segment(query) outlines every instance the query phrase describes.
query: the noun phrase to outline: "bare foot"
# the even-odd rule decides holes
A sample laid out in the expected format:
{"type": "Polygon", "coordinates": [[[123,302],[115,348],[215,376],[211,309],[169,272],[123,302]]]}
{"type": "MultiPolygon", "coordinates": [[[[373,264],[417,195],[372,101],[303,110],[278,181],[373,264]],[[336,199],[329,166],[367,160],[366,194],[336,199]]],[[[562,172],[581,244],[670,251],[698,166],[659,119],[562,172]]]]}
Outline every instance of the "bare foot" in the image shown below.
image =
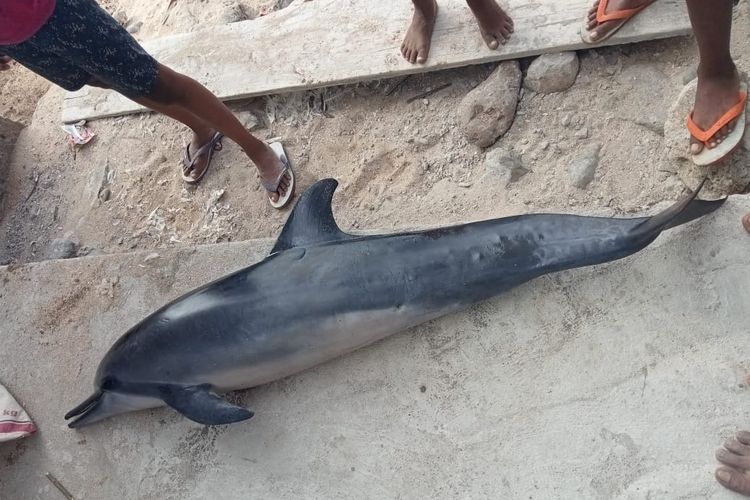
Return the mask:
{"type": "Polygon", "coordinates": [[[513,21],[498,4],[495,0],[467,0],[467,3],[472,11],[478,23],[481,35],[488,47],[493,50],[497,49],[500,44],[505,44],[510,37],[514,30],[513,21]]]}
{"type": "Polygon", "coordinates": [[[287,173],[278,181],[279,174],[284,170],[285,166],[271,148],[266,144],[261,154],[251,158],[256,165],[259,171],[264,184],[270,185],[274,185],[278,182],[278,186],[275,191],[268,191],[269,198],[275,203],[279,200],[279,198],[284,196],[291,182],[291,176],[287,173]]]}
{"type": "MultiPolygon", "coordinates": [[[[620,25],[622,21],[615,20],[598,23],[597,18],[597,11],[599,7],[600,0],[595,0],[589,12],[586,24],[586,28],[589,32],[590,41],[594,42],[603,38],[620,25]]],[[[610,0],[608,4],[605,13],[609,13],[622,10],[634,9],[648,5],[656,0],[610,0]]]]}
{"type": "Polygon", "coordinates": [[[718,450],[716,454],[717,460],[725,465],[716,470],[716,478],[718,482],[727,488],[743,495],[750,496],[750,477],[747,473],[750,468],[750,432],[744,431],[739,431],[734,437],[724,443],[724,447],[718,450]]]}
{"type": "Polygon", "coordinates": [[[750,212],[743,217],[742,222],[743,226],[748,233],[750,233],[750,212]]]}
{"type": "Polygon", "coordinates": [[[437,17],[438,7],[436,0],[416,0],[414,3],[414,12],[411,24],[406,34],[401,47],[401,52],[404,58],[411,63],[425,64],[429,53],[434,26],[437,17]]]}
{"type": "MultiPolygon", "coordinates": [[[[727,68],[720,74],[706,75],[698,68],[698,84],[693,114],[693,119],[697,126],[706,131],[731,108],[738,103],[739,95],[739,76],[733,63],[730,61],[727,68]]],[[[721,129],[708,141],[708,148],[712,149],[722,142],[731,132],[737,123],[735,119],[721,129]]],[[[698,154],[703,150],[704,144],[695,137],[691,137],[690,154],[698,154]]]]}

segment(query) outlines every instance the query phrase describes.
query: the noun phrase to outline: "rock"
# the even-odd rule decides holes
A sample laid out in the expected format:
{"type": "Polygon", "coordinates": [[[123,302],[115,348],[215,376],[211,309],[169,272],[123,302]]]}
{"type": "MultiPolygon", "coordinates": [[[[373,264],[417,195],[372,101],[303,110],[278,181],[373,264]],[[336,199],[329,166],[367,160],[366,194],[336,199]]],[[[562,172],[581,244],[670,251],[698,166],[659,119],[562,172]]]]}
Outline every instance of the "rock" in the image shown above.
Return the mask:
{"type": "Polygon", "coordinates": [[[100,191],[99,195],[99,199],[103,202],[105,202],[109,200],[111,195],[111,192],[109,188],[105,188],[100,191]]]}
{"type": "Polygon", "coordinates": [[[244,126],[248,131],[253,131],[263,127],[262,120],[254,113],[250,111],[239,112],[237,116],[239,120],[244,126]]]}
{"type": "Polygon", "coordinates": [[[499,64],[496,70],[482,83],[466,95],[459,104],[458,115],[461,128],[467,139],[471,143],[481,147],[486,147],[492,144],[508,130],[513,122],[515,115],[522,75],[517,61],[507,61],[499,64]]]}
{"type": "Polygon", "coordinates": [[[62,238],[52,240],[48,250],[48,258],[52,260],[62,259],[66,259],[74,257],[77,255],[78,245],[74,242],[70,240],[62,238]]]}
{"type": "Polygon", "coordinates": [[[601,147],[598,143],[584,150],[578,157],[573,159],[569,165],[568,170],[569,176],[571,181],[574,186],[580,189],[586,188],[594,178],[599,159],[599,154],[601,147]]]}
{"type": "Polygon", "coordinates": [[[149,254],[145,257],[143,262],[146,263],[150,262],[159,258],[160,257],[159,253],[154,252],[149,254]]]}
{"type": "MultiPolygon", "coordinates": [[[[693,80],[684,87],[670,109],[664,127],[664,141],[667,162],[675,166],[678,177],[688,188],[695,189],[705,177],[709,179],[703,189],[706,197],[720,197],[732,194],[743,192],[750,183],[750,169],[746,168],[750,160],[750,126],[746,126],[746,132],[740,147],[736,149],[734,153],[713,168],[699,167],[693,163],[688,150],[689,146],[690,136],[685,124],[686,117],[691,111],[694,105],[697,84],[697,80],[693,80]]],[[[745,116],[750,120],[750,112],[745,116]]]]}
{"type": "Polygon", "coordinates": [[[126,28],[126,29],[130,34],[134,34],[138,32],[141,28],[144,22],[140,21],[131,21],[126,28]]]}
{"type": "Polygon", "coordinates": [[[589,134],[588,128],[584,127],[579,130],[575,133],[575,137],[578,139],[584,139],[588,138],[589,134]]]}
{"type": "Polygon", "coordinates": [[[562,126],[567,127],[571,126],[572,117],[570,113],[565,113],[561,118],[560,122],[562,126]]]}
{"type": "Polygon", "coordinates": [[[520,157],[514,152],[498,147],[487,152],[484,162],[485,173],[488,177],[498,179],[506,186],[517,181],[529,172],[523,165],[520,157]]]}
{"type": "Polygon", "coordinates": [[[577,54],[572,51],[553,54],[544,54],[535,59],[528,68],[526,77],[524,81],[524,87],[539,93],[551,93],[564,91],[571,87],[575,81],[579,70],[579,60],[577,54]]]}

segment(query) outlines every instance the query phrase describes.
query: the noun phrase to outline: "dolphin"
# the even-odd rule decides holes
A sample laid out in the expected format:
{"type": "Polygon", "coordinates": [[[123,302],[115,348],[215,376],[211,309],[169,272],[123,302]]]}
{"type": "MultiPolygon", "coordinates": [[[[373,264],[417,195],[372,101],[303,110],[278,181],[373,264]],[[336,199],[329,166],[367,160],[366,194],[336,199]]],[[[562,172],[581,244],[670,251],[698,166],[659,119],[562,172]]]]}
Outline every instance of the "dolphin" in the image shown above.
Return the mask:
{"type": "Polygon", "coordinates": [[[167,405],[193,421],[207,425],[229,424],[251,418],[254,412],[223,399],[220,393],[252,387],[285,377],[372,343],[387,336],[491,298],[544,274],[612,261],[634,254],[654,241],[662,231],[692,221],[717,209],[725,200],[703,201],[696,198],[700,188],[668,209],[652,217],[611,218],[553,214],[523,215],[421,231],[366,236],[343,233],[334,220],[331,203],[338,182],[325,178],[304,192],[288,219],[270,255],[262,261],[195,290],[162,307],[125,333],[107,352],[96,371],[94,394],[64,416],[74,429],[125,412],[167,405]]]}

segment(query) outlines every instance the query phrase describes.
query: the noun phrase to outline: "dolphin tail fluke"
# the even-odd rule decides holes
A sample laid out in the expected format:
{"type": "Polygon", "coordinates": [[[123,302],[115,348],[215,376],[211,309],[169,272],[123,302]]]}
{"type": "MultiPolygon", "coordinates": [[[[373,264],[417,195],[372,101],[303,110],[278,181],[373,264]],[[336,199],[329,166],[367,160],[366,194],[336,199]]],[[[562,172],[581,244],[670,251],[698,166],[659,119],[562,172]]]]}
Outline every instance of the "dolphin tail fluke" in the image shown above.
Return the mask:
{"type": "Polygon", "coordinates": [[[220,425],[233,423],[248,419],[255,415],[252,411],[239,406],[233,405],[214,392],[210,385],[184,386],[171,385],[159,387],[159,395],[165,403],[186,417],[196,422],[206,425],[220,425]]]}
{"type": "Polygon", "coordinates": [[[714,211],[724,204],[726,198],[711,201],[701,200],[696,198],[705,182],[705,178],[696,190],[684,199],[679,201],[664,211],[652,217],[650,217],[634,228],[633,231],[641,235],[653,235],[655,238],[662,231],[682,225],[704,216],[714,211]]]}

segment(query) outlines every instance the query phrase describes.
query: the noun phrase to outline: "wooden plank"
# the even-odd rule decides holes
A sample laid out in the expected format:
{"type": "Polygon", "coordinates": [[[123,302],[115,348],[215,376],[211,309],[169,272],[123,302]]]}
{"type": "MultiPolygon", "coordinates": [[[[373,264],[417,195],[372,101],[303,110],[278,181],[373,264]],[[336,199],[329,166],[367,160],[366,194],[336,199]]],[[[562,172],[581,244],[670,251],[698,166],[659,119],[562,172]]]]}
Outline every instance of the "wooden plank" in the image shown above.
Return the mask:
{"type": "MultiPolygon", "coordinates": [[[[145,48],[161,62],[200,81],[223,100],[235,100],[254,96],[300,90],[458,67],[560,51],[588,48],[579,38],[583,17],[592,0],[509,0],[509,11],[514,19],[516,30],[509,43],[494,52],[484,45],[471,14],[463,0],[442,0],[429,61],[424,65],[411,65],[402,59],[399,49],[403,35],[411,16],[411,2],[407,0],[314,0],[305,2],[298,1],[290,7],[261,18],[158,39],[144,43],[145,48]]],[[[688,34],[690,27],[684,0],[660,0],[622,29],[608,44],[621,44],[688,34]]],[[[114,92],[87,87],[67,95],[63,107],[63,120],[67,122],[141,112],[144,108],[114,92]]]]}

